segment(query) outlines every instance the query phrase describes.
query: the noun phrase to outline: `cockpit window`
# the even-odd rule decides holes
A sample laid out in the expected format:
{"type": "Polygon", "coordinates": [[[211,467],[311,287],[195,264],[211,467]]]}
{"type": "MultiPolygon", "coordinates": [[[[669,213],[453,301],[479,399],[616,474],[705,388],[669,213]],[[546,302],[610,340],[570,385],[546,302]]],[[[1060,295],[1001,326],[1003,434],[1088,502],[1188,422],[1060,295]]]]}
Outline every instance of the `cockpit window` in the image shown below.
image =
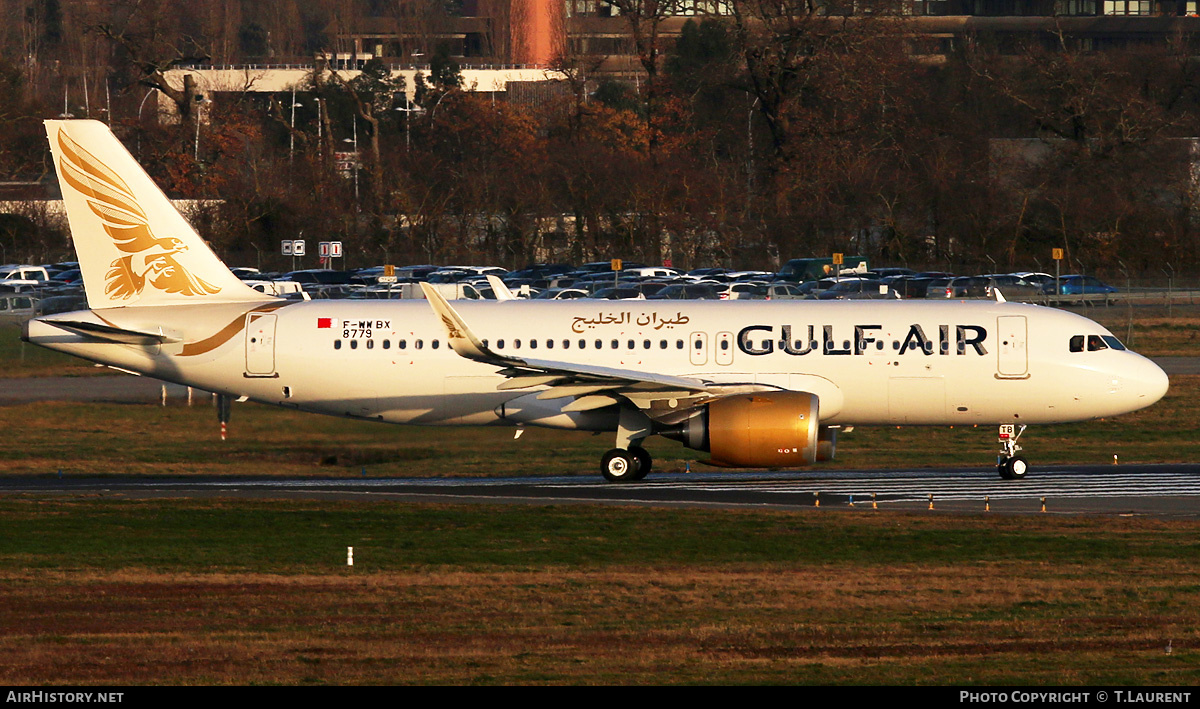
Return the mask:
{"type": "Polygon", "coordinates": [[[1081,352],[1085,351],[1085,343],[1087,351],[1099,351],[1111,348],[1115,350],[1126,350],[1127,348],[1115,337],[1111,335],[1075,335],[1070,338],[1069,343],[1069,348],[1071,352],[1081,352]]]}

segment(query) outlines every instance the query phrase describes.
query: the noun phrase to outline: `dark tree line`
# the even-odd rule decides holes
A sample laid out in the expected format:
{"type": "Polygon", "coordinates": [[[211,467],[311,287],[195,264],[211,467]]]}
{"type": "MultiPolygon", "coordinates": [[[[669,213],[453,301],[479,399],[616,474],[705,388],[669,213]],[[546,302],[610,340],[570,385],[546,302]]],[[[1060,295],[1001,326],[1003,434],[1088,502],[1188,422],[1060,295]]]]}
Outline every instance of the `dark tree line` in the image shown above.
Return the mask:
{"type": "MultiPolygon", "coordinates": [[[[294,94],[222,93],[198,115],[191,87],[167,72],[179,64],[245,60],[275,44],[300,54],[337,44],[319,32],[362,11],[361,2],[182,3],[171,0],[131,0],[104,6],[35,0],[12,5],[25,24],[0,35],[0,168],[5,180],[45,179],[50,173],[40,120],[65,113],[107,120],[170,193],[197,200],[192,216],[220,253],[230,261],[282,268],[277,246],[282,238],[344,241],[349,264],[481,262],[516,267],[535,260],[629,259],[687,267],[716,264],[770,269],[783,259],[841,251],[866,253],[880,262],[962,270],[1052,269],[1050,249],[1066,248],[1069,270],[1145,273],[1196,271],[1200,158],[1194,42],[1187,36],[1100,52],[1081,51],[1072,37],[1051,30],[1004,43],[983,34],[961,38],[947,55],[924,55],[900,3],[814,5],[796,0],[734,0],[726,17],[693,19],[671,42],[660,29],[671,5],[622,2],[641,72],[635,81],[596,73],[601,57],[562,56],[563,80],[543,85],[520,99],[472,92],[444,47],[415,87],[405,86],[376,61],[357,74],[314,70],[294,94]],[[158,122],[146,94],[159,91],[178,106],[177,119],[158,122]]],[[[69,254],[61,229],[32,208],[0,223],[4,252],[43,261],[69,254]]]]}

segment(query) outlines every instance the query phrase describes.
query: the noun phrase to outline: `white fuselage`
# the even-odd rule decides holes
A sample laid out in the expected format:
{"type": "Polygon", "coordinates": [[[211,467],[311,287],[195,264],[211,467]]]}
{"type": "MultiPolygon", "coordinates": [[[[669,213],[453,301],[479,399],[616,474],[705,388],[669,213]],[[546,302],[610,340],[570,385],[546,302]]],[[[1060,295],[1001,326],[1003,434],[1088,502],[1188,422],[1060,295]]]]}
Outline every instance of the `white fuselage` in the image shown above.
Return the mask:
{"type": "MultiPolygon", "coordinates": [[[[1162,369],[1136,353],[1111,347],[1072,352],[1068,344],[1072,336],[1112,336],[1098,324],[1077,315],[1047,307],[987,301],[914,302],[910,301],[576,301],[455,302],[463,319],[495,354],[698,378],[721,383],[762,385],[817,394],[821,424],[973,424],[1069,422],[1119,414],[1148,406],[1162,397],[1168,383],[1162,369]]],[[[198,388],[307,411],[407,424],[528,424],[603,430],[611,425],[604,417],[563,413],[571,399],[536,400],[539,388],[497,389],[506,379],[497,366],[462,358],[447,345],[445,328],[424,300],[275,301],[115,308],[51,316],[29,322],[28,340],[101,363],[198,388]],[[89,320],[128,330],[160,333],[168,339],[161,345],[117,344],[67,332],[48,323],[56,319],[89,320]]]]}

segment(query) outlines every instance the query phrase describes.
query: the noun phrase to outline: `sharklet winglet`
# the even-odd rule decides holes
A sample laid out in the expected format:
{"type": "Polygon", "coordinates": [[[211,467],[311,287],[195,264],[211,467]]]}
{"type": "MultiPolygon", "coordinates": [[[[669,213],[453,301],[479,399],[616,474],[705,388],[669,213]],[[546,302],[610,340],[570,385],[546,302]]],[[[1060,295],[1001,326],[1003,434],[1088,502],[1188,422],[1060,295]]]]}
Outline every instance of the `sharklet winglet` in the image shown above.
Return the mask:
{"type": "Polygon", "coordinates": [[[487,348],[483,343],[470,329],[457,312],[434,286],[426,282],[421,282],[420,286],[431,306],[446,330],[448,343],[457,354],[466,358],[492,364],[518,364],[518,361],[498,355],[487,348]]]}

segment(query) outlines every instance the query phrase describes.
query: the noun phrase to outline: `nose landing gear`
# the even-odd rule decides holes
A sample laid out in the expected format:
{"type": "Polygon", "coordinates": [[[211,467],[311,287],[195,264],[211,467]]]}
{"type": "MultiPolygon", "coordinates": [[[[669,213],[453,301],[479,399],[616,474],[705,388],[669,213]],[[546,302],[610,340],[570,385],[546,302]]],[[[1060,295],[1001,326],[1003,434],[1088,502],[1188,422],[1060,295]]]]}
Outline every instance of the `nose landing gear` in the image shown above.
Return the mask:
{"type": "Polygon", "coordinates": [[[999,442],[1003,450],[997,458],[997,469],[1001,478],[1008,480],[1016,480],[1023,479],[1028,471],[1028,464],[1025,458],[1017,454],[1023,448],[1016,442],[1026,429],[1026,425],[1015,426],[1011,424],[999,425],[999,442]]]}

